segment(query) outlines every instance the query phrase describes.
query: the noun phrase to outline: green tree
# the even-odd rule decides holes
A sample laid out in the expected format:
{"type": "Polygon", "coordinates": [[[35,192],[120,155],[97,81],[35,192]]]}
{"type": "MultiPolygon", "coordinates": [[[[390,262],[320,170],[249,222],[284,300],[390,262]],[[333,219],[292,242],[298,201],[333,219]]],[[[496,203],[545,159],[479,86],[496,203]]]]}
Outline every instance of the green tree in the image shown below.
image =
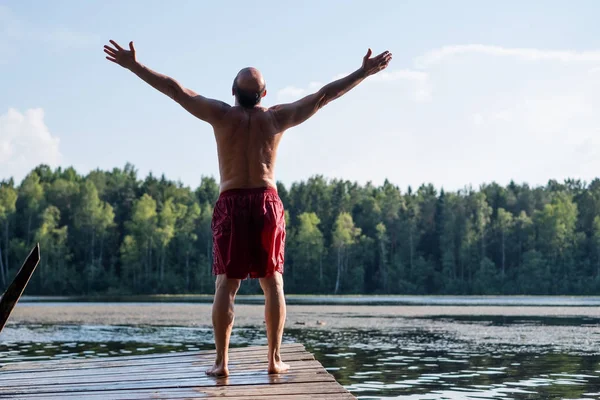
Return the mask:
{"type": "Polygon", "coordinates": [[[41,218],[41,224],[39,228],[35,233],[34,238],[40,244],[40,248],[44,249],[41,253],[40,265],[38,269],[39,285],[39,290],[41,293],[64,292],[73,277],[67,273],[68,261],[69,261],[67,243],[68,226],[59,227],[60,215],[60,211],[54,206],[49,206],[43,212],[41,218]]]}
{"type": "Polygon", "coordinates": [[[355,227],[352,217],[348,212],[342,212],[337,218],[334,226],[333,239],[333,245],[337,252],[337,274],[335,284],[334,293],[337,294],[341,291],[342,277],[343,273],[348,267],[348,258],[350,251],[352,245],[356,243],[357,238],[360,236],[361,232],[360,228],[355,227]]]}
{"type": "Polygon", "coordinates": [[[159,280],[162,282],[165,278],[165,270],[166,250],[174,236],[175,232],[175,227],[178,216],[174,209],[174,207],[172,199],[168,199],[164,204],[162,209],[158,215],[158,223],[155,234],[159,247],[159,259],[158,263],[159,267],[159,280]]]}
{"type": "Polygon", "coordinates": [[[4,185],[0,185],[0,276],[2,287],[6,287],[7,285],[9,269],[9,243],[10,237],[9,232],[10,224],[14,217],[16,209],[17,192],[10,186],[2,184],[4,185]]]}
{"type": "Polygon", "coordinates": [[[496,268],[496,266],[493,261],[486,257],[482,259],[480,265],[475,274],[474,281],[475,279],[474,285],[476,294],[477,293],[486,295],[497,294],[501,287],[498,281],[498,274],[496,268]]]}
{"type": "Polygon", "coordinates": [[[177,225],[175,231],[174,241],[178,243],[177,248],[182,250],[178,254],[183,257],[185,289],[188,293],[191,289],[191,279],[192,275],[191,266],[191,262],[194,250],[198,245],[198,235],[196,231],[196,227],[199,222],[202,212],[199,204],[195,200],[190,205],[178,204],[178,212],[177,225]]]}
{"type": "Polygon", "coordinates": [[[34,172],[32,172],[24,179],[19,188],[18,199],[21,203],[25,222],[25,232],[24,239],[26,243],[31,243],[33,226],[36,218],[43,204],[44,198],[44,191],[38,175],[34,172]]]}
{"type": "Polygon", "coordinates": [[[501,276],[503,280],[505,278],[506,268],[506,244],[507,238],[510,233],[514,223],[512,214],[504,209],[500,207],[497,212],[496,225],[501,239],[501,276]]]}
{"type": "Polygon", "coordinates": [[[571,258],[572,253],[575,248],[575,244],[577,236],[575,230],[577,218],[577,206],[572,200],[571,196],[564,192],[557,192],[554,196],[550,204],[546,204],[541,210],[537,210],[534,215],[534,219],[537,229],[537,248],[543,251],[549,261],[547,265],[548,270],[546,274],[551,281],[552,291],[558,293],[568,288],[561,289],[557,286],[571,285],[574,271],[571,258]]]}
{"type": "MultiPolygon", "coordinates": [[[[279,181],[277,188],[286,208],[286,282],[288,292],[316,293],[334,289],[337,293],[526,294],[597,294],[600,286],[600,178],[588,184],[578,179],[552,180],[544,186],[484,184],[477,190],[468,187],[454,192],[438,190],[431,184],[422,184],[415,193],[410,186],[404,194],[387,180],[380,186],[336,179],[328,180],[319,175],[293,183],[289,189],[279,181]]],[[[219,186],[215,178],[203,176],[197,188],[186,187],[182,183],[151,175],[139,180],[135,167],[127,165],[107,171],[96,170],[83,177],[70,167],[65,169],[39,165],[17,186],[12,178],[0,182],[0,285],[5,286],[16,267],[8,261],[24,258],[35,239],[42,243],[44,257],[38,277],[32,280],[29,292],[46,294],[183,292],[212,293],[215,279],[211,276],[212,248],[211,226],[213,207],[219,194],[219,186]]],[[[246,294],[261,291],[255,281],[242,288],[246,294]]]]}
{"type": "Polygon", "coordinates": [[[527,215],[525,211],[521,211],[514,221],[514,226],[517,244],[517,264],[522,265],[522,256],[524,252],[534,248],[535,238],[535,228],[533,220],[527,215]]]}
{"type": "Polygon", "coordinates": [[[450,193],[444,193],[444,196],[440,195],[439,202],[439,219],[437,228],[439,235],[440,256],[441,270],[444,281],[445,291],[454,292],[458,290],[459,282],[458,266],[457,262],[459,258],[458,253],[458,244],[461,239],[460,203],[461,199],[457,195],[450,193]]]}
{"type": "Polygon", "coordinates": [[[415,269],[415,265],[414,265],[416,249],[416,245],[420,239],[420,235],[418,229],[418,222],[420,218],[420,208],[418,202],[408,194],[408,198],[405,218],[406,222],[406,228],[408,232],[408,240],[409,266],[409,276],[415,269]]]}
{"type": "Polygon", "coordinates": [[[547,261],[539,251],[534,250],[530,250],[524,253],[522,266],[518,281],[521,293],[534,295],[549,294],[551,287],[551,282],[550,269],[547,261]]]}
{"type": "Polygon", "coordinates": [[[324,253],[324,241],[323,236],[319,228],[320,220],[315,212],[305,212],[298,216],[299,223],[294,236],[293,247],[295,255],[295,264],[301,267],[302,274],[296,274],[294,281],[295,286],[305,293],[309,293],[315,290],[322,290],[323,286],[323,264],[322,260],[324,253]],[[319,284],[315,286],[315,277],[317,277],[319,284]]]}
{"type": "MultiPolygon", "coordinates": [[[[126,223],[126,227],[131,237],[124,246],[121,253],[126,255],[126,259],[130,262],[133,255],[137,256],[141,262],[131,265],[131,267],[141,266],[141,271],[135,271],[132,275],[138,284],[145,283],[150,285],[152,277],[154,266],[152,262],[153,256],[153,252],[156,246],[156,239],[158,217],[155,200],[146,193],[133,204],[131,220],[126,223]],[[131,253],[135,250],[138,253],[131,253]]],[[[123,258],[123,264],[128,267],[123,258]]]]}
{"type": "Polygon", "coordinates": [[[387,249],[389,240],[387,234],[387,230],[384,224],[380,222],[376,227],[376,233],[379,255],[379,268],[381,280],[380,285],[383,291],[387,293],[390,291],[389,272],[389,266],[387,260],[387,249]]]}
{"type": "Polygon", "coordinates": [[[80,241],[79,248],[84,250],[83,255],[85,276],[87,277],[88,290],[92,288],[92,283],[95,279],[102,264],[104,249],[104,240],[108,233],[107,230],[114,225],[114,213],[111,205],[100,200],[97,190],[94,184],[89,180],[82,183],[77,194],[77,199],[73,219],[73,225],[79,235],[80,241]]]}
{"type": "Polygon", "coordinates": [[[596,254],[596,262],[597,266],[595,279],[600,279],[600,214],[594,218],[593,229],[593,243],[596,254]]]}
{"type": "Polygon", "coordinates": [[[213,177],[202,176],[200,185],[196,191],[196,195],[200,204],[215,204],[219,195],[219,185],[213,177]]]}
{"type": "Polygon", "coordinates": [[[213,258],[213,241],[211,225],[213,212],[213,206],[209,203],[205,203],[201,208],[201,214],[197,226],[199,248],[204,250],[200,258],[201,262],[199,264],[200,272],[197,279],[198,287],[204,293],[209,292],[215,288],[211,279],[213,258]]]}
{"type": "Polygon", "coordinates": [[[572,245],[575,231],[575,225],[577,218],[577,208],[569,196],[564,193],[558,193],[550,204],[546,204],[543,209],[535,212],[535,221],[538,228],[538,246],[546,250],[554,257],[560,257],[572,245]]]}
{"type": "Polygon", "coordinates": [[[141,286],[142,265],[139,257],[141,253],[141,250],[136,240],[133,235],[126,235],[123,240],[120,247],[120,257],[124,268],[122,268],[122,278],[129,280],[131,282],[129,286],[135,292],[139,291],[141,286]]]}
{"type": "Polygon", "coordinates": [[[474,195],[474,209],[473,213],[474,221],[474,225],[476,228],[478,234],[481,247],[481,254],[480,256],[482,261],[486,256],[486,238],[487,228],[491,220],[492,208],[488,204],[484,192],[479,192],[474,195]]]}

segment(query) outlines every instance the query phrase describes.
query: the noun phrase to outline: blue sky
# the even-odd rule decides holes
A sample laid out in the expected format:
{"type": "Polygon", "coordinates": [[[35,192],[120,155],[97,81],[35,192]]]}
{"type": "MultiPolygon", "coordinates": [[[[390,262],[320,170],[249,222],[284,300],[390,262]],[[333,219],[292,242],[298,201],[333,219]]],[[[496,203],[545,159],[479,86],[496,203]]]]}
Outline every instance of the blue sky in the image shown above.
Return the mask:
{"type": "Polygon", "coordinates": [[[275,178],[289,184],[320,173],[327,177],[380,184],[386,177],[403,188],[427,182],[449,189],[495,181],[505,185],[510,179],[535,185],[569,177],[591,180],[600,169],[600,116],[593,112],[600,106],[600,30],[595,17],[600,11],[600,2],[518,1],[491,2],[471,1],[264,1],[260,2],[156,1],[0,1],[0,179],[13,176],[19,180],[39,162],[74,167],[83,174],[95,168],[110,169],[132,162],[142,178],[150,171],[195,187],[203,174],[218,177],[216,148],[211,128],[125,70],[105,60],[102,46],[111,38],[123,44],[135,41],[139,61],[204,95],[231,102],[231,81],[241,67],[254,66],[262,70],[267,82],[266,106],[291,101],[358,67],[369,46],[376,53],[389,49],[395,56],[386,73],[371,78],[345,96],[328,105],[304,125],[288,131],[281,144],[275,178]]]}

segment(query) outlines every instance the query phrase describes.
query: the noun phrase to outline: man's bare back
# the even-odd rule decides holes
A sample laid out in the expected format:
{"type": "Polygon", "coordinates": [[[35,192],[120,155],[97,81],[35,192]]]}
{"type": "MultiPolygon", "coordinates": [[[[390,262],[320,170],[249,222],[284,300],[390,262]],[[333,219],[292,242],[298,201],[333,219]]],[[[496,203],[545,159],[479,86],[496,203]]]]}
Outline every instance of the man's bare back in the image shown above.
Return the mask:
{"type": "Polygon", "coordinates": [[[124,49],[111,39],[112,46],[103,46],[107,59],[128,69],[155,88],[170,97],[196,117],[211,124],[216,138],[220,175],[220,195],[214,209],[211,226],[213,233],[213,272],[217,277],[212,313],[216,352],[215,364],[206,373],[212,376],[227,376],[229,341],[234,320],[233,303],[241,282],[248,276],[259,279],[265,298],[265,315],[268,344],[268,372],[274,374],[286,372],[290,367],[281,360],[280,349],[286,316],[286,309],[283,288],[283,271],[285,240],[285,216],[282,202],[277,193],[275,178],[275,167],[279,143],[286,130],[304,122],[329,102],[343,95],[369,76],[386,68],[393,57],[388,51],[372,58],[370,48],[364,57],[361,67],[354,72],[325,86],[318,91],[295,102],[264,108],[259,103],[267,93],[264,79],[256,68],[243,68],[235,78],[232,87],[235,105],[231,106],[221,101],[207,98],[185,88],[173,79],[149,69],[137,61],[133,42],[129,42],[129,50],[124,49]]]}
{"type": "Polygon", "coordinates": [[[275,176],[275,165],[279,143],[283,134],[276,125],[272,111],[262,107],[257,107],[249,110],[240,106],[230,107],[224,117],[222,123],[214,125],[214,131],[217,147],[221,185],[221,191],[237,188],[276,187],[275,176]]]}

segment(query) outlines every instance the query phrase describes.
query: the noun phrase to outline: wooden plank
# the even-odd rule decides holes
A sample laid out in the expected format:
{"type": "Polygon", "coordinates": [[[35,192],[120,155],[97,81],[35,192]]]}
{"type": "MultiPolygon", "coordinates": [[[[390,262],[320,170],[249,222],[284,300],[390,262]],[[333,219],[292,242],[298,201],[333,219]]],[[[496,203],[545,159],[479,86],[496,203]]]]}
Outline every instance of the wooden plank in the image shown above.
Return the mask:
{"type": "MultiPolygon", "coordinates": [[[[68,367],[64,368],[60,367],[55,367],[50,370],[56,372],[55,376],[58,376],[60,372],[75,374],[93,374],[102,371],[102,373],[110,373],[111,370],[117,368],[126,373],[141,369],[145,370],[152,369],[164,370],[168,368],[177,368],[189,366],[205,369],[213,365],[214,359],[209,360],[185,361],[173,361],[169,363],[133,364],[111,364],[99,367],[68,367]]],[[[13,371],[8,370],[0,374],[0,383],[4,379],[19,379],[19,376],[34,375],[41,372],[39,368],[35,370],[13,371]]],[[[247,365],[266,362],[266,356],[261,358],[257,358],[239,359],[235,361],[230,361],[230,369],[243,368],[247,365]]],[[[282,355],[284,361],[310,361],[315,359],[313,355],[299,352],[282,355]]]]}
{"type": "Polygon", "coordinates": [[[223,385],[233,386],[238,385],[271,385],[297,383],[326,382],[335,382],[333,376],[323,371],[312,371],[275,375],[269,375],[265,373],[257,373],[246,375],[232,375],[226,378],[217,379],[209,377],[188,377],[176,379],[160,379],[137,382],[115,381],[107,383],[99,383],[70,385],[31,385],[16,387],[0,387],[0,395],[20,396],[37,393],[63,393],[76,392],[83,393],[91,391],[123,390],[158,389],[223,385]]]}
{"type": "MultiPolygon", "coordinates": [[[[19,373],[36,372],[43,368],[56,370],[63,369],[80,369],[103,368],[123,366],[179,364],[205,364],[213,362],[216,359],[214,355],[207,356],[202,354],[196,354],[195,356],[175,357],[167,359],[139,360],[129,360],[121,361],[117,360],[109,362],[98,363],[96,359],[78,360],[74,363],[69,360],[65,360],[59,363],[37,363],[34,365],[25,366],[18,363],[5,364],[2,368],[3,374],[12,373],[19,373]]],[[[244,354],[229,358],[234,362],[266,361],[267,357],[267,351],[256,352],[258,353],[244,354]]],[[[301,356],[305,357],[314,357],[309,353],[295,349],[285,350],[281,349],[281,354],[284,358],[301,356]]]]}
{"type": "MultiPolygon", "coordinates": [[[[175,362],[167,364],[117,365],[109,367],[93,368],[81,368],[77,369],[73,368],[65,369],[58,368],[48,369],[37,369],[34,371],[9,371],[0,373],[0,384],[12,380],[20,380],[44,377],[77,376],[79,377],[89,375],[99,376],[118,373],[123,374],[135,373],[141,371],[150,373],[154,371],[163,372],[167,369],[170,371],[198,370],[202,371],[212,366],[214,361],[213,359],[202,362],[175,362]]],[[[259,365],[264,366],[267,358],[261,359],[235,360],[230,362],[229,366],[231,371],[244,370],[259,365]]],[[[314,361],[314,355],[304,352],[285,354],[285,361],[289,363],[304,362],[309,362],[314,361]]]]}
{"type": "MultiPolygon", "coordinates": [[[[191,399],[214,400],[218,399],[237,400],[254,399],[259,400],[338,400],[355,399],[355,397],[349,393],[323,393],[295,394],[291,395],[287,394],[265,395],[261,394],[256,396],[252,395],[208,397],[193,391],[183,393],[167,391],[168,392],[158,391],[151,392],[140,394],[137,392],[127,393],[117,392],[106,395],[102,393],[100,394],[85,395],[85,399],[118,400],[125,400],[170,399],[191,399]]],[[[27,399],[46,400],[75,399],[80,399],[81,397],[75,396],[64,397],[61,395],[53,395],[32,395],[27,397],[27,399]]]]}
{"type": "Polygon", "coordinates": [[[0,300],[0,332],[2,331],[12,312],[15,306],[18,302],[22,294],[32,275],[40,260],[39,244],[37,244],[31,251],[12,282],[7,289],[0,300]]]}
{"type": "MultiPolygon", "coordinates": [[[[315,398],[315,395],[310,395],[300,394],[285,396],[284,399],[297,400],[314,400],[317,398],[320,400],[341,400],[354,399],[356,398],[349,393],[338,393],[332,394],[319,395],[315,398]]],[[[228,400],[243,400],[247,399],[276,400],[282,400],[282,395],[277,395],[273,396],[269,395],[261,395],[256,396],[252,395],[236,397],[227,397],[228,400]]],[[[218,399],[221,397],[209,397],[210,400],[218,399]]],[[[205,399],[205,396],[199,396],[195,399],[205,399]]]]}
{"type": "MultiPolygon", "coordinates": [[[[266,347],[232,349],[230,360],[230,376],[225,378],[208,377],[204,372],[214,361],[214,351],[190,352],[149,357],[145,356],[101,359],[66,360],[23,363],[28,365],[22,369],[3,369],[0,375],[0,399],[8,398],[57,400],[62,399],[72,400],[82,398],[96,400],[111,399],[115,400],[160,399],[183,399],[272,400],[329,399],[334,400],[355,398],[342,387],[302,345],[291,344],[282,347],[283,358],[291,365],[291,370],[286,374],[271,375],[267,373],[266,347]]],[[[15,367],[14,363],[4,367],[15,367]]]]}
{"type": "MultiPolygon", "coordinates": [[[[79,384],[88,383],[94,383],[111,382],[118,380],[122,382],[129,381],[140,381],[159,379],[175,379],[181,376],[207,378],[204,371],[211,366],[207,364],[205,367],[191,366],[185,366],[177,368],[160,368],[148,369],[138,368],[134,370],[130,370],[114,369],[109,373],[102,370],[94,370],[85,374],[73,374],[73,370],[59,375],[52,373],[55,371],[42,371],[37,374],[33,374],[23,377],[15,378],[0,376],[0,386],[7,388],[31,385],[79,384]]],[[[245,375],[267,369],[266,362],[254,364],[247,364],[230,368],[230,373],[238,375],[245,375]]],[[[287,361],[293,372],[313,370],[314,371],[322,369],[321,364],[315,360],[310,361],[287,361]]]]}
{"type": "MultiPolygon", "coordinates": [[[[122,366],[107,368],[70,369],[40,370],[35,372],[19,373],[14,373],[8,372],[0,374],[0,381],[1,385],[6,385],[13,381],[20,381],[45,378],[49,377],[58,378],[65,376],[82,378],[88,376],[100,376],[120,374],[134,374],[138,373],[151,374],[155,372],[164,373],[165,370],[179,372],[185,372],[204,371],[213,365],[212,362],[201,364],[195,364],[179,363],[166,365],[122,366]]],[[[241,371],[250,370],[258,368],[265,368],[266,364],[264,360],[260,361],[240,362],[230,362],[230,371],[234,372],[241,371]]],[[[295,366],[309,365],[316,362],[311,354],[301,353],[296,356],[289,356],[284,360],[289,364],[295,366]]]]}
{"type": "MultiPolygon", "coordinates": [[[[215,354],[214,350],[209,352],[183,352],[180,354],[169,353],[169,357],[152,357],[140,356],[139,358],[126,356],[123,361],[118,357],[94,358],[71,360],[43,361],[12,363],[5,364],[1,367],[2,375],[8,372],[35,372],[42,368],[55,370],[76,369],[105,368],[122,366],[147,365],[158,365],[178,363],[197,363],[210,362],[214,361],[215,354]]],[[[230,351],[230,358],[236,362],[242,362],[253,359],[258,360],[265,360],[267,356],[267,350],[264,348],[255,348],[251,351],[239,352],[230,351]]],[[[298,346],[282,346],[281,351],[282,357],[284,358],[292,354],[310,354],[305,351],[303,345],[298,346]]]]}
{"type": "MultiPolygon", "coordinates": [[[[318,382],[316,383],[293,383],[282,385],[262,385],[218,386],[210,388],[202,388],[201,393],[209,397],[238,397],[244,395],[254,395],[257,393],[272,395],[285,395],[308,394],[343,393],[349,393],[339,384],[329,385],[318,382]]],[[[171,396],[177,395],[177,390],[169,390],[171,396]]]]}
{"type": "MultiPolygon", "coordinates": [[[[325,385],[322,383],[292,383],[285,385],[241,385],[237,387],[222,386],[218,386],[214,388],[198,388],[176,389],[165,390],[161,389],[151,389],[131,391],[126,390],[114,391],[106,391],[86,392],[86,398],[98,397],[111,398],[145,399],[150,394],[160,394],[160,398],[177,398],[195,396],[201,394],[205,397],[238,397],[244,395],[252,395],[258,392],[269,395],[281,395],[314,394],[347,393],[345,389],[339,385],[325,385]]],[[[29,398],[56,398],[54,394],[35,394],[27,396],[29,398]]],[[[60,393],[61,398],[77,398],[81,396],[81,393],[60,393]]]]}
{"type": "MultiPolygon", "coordinates": [[[[121,391],[113,392],[103,392],[85,393],[85,399],[112,400],[124,400],[171,399],[191,399],[214,400],[218,399],[237,400],[253,399],[258,400],[338,400],[356,399],[349,392],[339,393],[319,392],[315,393],[297,394],[262,394],[256,395],[248,394],[244,394],[240,396],[209,396],[190,389],[187,391],[167,391],[125,392],[121,391]]],[[[82,399],[81,394],[70,395],[60,394],[41,394],[39,395],[28,395],[25,399],[46,400],[75,399],[82,399]]]]}
{"type": "MultiPolygon", "coordinates": [[[[86,358],[78,359],[37,361],[15,362],[8,363],[1,366],[1,371],[22,371],[29,370],[34,371],[40,368],[63,368],[67,367],[78,368],[84,367],[103,368],[109,365],[123,364],[128,363],[131,365],[143,365],[149,360],[156,364],[170,362],[174,360],[178,362],[191,362],[201,360],[214,360],[216,352],[213,350],[206,351],[184,352],[161,354],[154,354],[134,356],[86,358]]],[[[267,354],[267,348],[263,346],[252,346],[254,347],[230,348],[230,358],[242,359],[250,357],[264,358],[267,354]]],[[[303,344],[286,344],[281,347],[281,355],[292,353],[306,352],[303,344]]]]}

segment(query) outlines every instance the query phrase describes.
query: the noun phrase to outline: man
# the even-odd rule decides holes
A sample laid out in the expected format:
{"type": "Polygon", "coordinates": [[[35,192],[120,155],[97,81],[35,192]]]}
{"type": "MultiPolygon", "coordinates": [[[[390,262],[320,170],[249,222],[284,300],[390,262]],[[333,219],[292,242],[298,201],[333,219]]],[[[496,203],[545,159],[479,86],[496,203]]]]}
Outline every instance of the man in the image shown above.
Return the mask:
{"type": "Polygon", "coordinates": [[[242,279],[258,277],[265,296],[265,315],[268,343],[268,373],[281,373],[290,367],[281,360],[280,349],[286,315],[282,273],[284,260],[285,230],[284,208],[277,194],[274,170],[278,146],[284,131],[305,121],[328,103],[349,91],[369,76],[386,68],[393,56],[387,51],[371,59],[371,48],[364,57],[361,66],[354,72],[323,87],[317,92],[292,103],[265,108],[259,104],[267,92],[265,82],[259,71],[253,68],[242,69],[235,78],[232,87],[232,94],[235,98],[235,106],[201,96],[169,77],[153,71],[138,62],[133,42],[129,42],[129,51],[110,40],[111,46],[103,46],[108,59],[131,71],[150,85],[173,99],[194,116],[213,125],[216,140],[220,173],[220,195],[215,207],[211,226],[213,233],[213,272],[216,276],[216,288],[212,312],[216,351],[215,365],[206,373],[215,376],[228,376],[228,347],[234,320],[234,300],[242,279]]]}

